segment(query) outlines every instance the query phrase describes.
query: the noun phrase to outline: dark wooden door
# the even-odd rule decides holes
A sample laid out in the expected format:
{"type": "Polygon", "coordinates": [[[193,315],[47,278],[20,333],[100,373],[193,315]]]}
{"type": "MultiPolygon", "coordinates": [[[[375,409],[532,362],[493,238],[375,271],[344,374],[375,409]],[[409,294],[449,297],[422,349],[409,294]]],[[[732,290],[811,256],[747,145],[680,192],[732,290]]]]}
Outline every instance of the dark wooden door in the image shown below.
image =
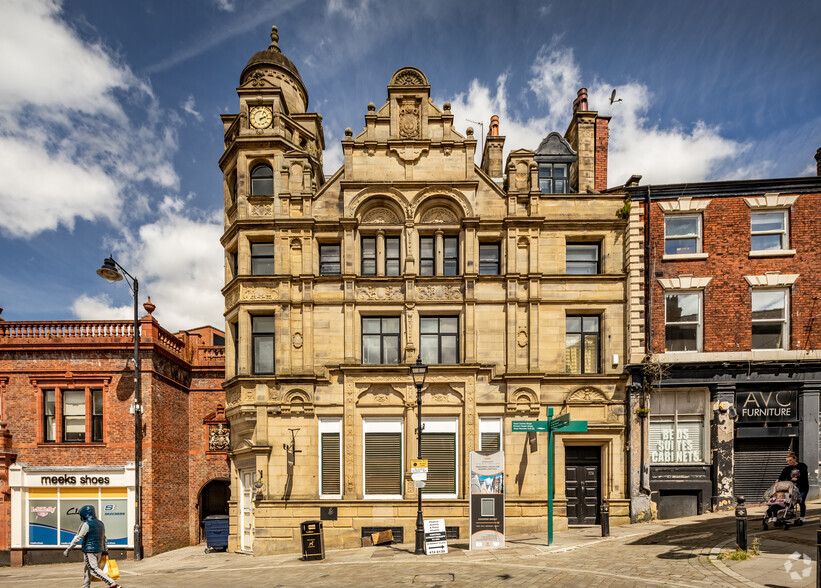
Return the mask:
{"type": "Polygon", "coordinates": [[[599,485],[600,473],[600,447],[566,447],[565,457],[565,492],[567,499],[567,508],[568,524],[590,525],[599,523],[599,515],[600,491],[599,485]]]}

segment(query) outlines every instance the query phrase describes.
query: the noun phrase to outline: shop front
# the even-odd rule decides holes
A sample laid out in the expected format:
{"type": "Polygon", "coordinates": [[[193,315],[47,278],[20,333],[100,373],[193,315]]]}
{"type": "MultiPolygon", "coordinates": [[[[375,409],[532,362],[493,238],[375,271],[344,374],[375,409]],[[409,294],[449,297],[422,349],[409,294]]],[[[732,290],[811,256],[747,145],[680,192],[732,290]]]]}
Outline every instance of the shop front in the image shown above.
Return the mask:
{"type": "Polygon", "coordinates": [[[735,406],[737,417],[735,425],[733,484],[735,496],[745,496],[748,503],[758,503],[763,501],[765,492],[778,477],[785,465],[786,454],[791,450],[800,455],[799,438],[800,425],[799,402],[799,393],[797,389],[757,387],[753,388],[740,388],[736,391],[735,406]]]}
{"type": "Polygon", "coordinates": [[[71,466],[61,467],[32,467],[16,464],[10,468],[9,479],[11,494],[11,531],[12,565],[57,561],[76,533],[81,523],[78,510],[85,505],[93,505],[98,517],[105,525],[107,542],[110,551],[133,549],[134,506],[135,502],[134,466],[84,467],[71,466]]]}

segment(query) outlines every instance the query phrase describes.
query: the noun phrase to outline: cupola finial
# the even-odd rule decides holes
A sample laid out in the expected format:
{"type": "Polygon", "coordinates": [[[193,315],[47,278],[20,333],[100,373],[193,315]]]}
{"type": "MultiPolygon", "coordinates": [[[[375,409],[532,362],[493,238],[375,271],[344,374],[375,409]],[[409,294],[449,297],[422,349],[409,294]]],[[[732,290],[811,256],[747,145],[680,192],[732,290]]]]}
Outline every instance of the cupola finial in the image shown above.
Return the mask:
{"type": "Polygon", "coordinates": [[[279,39],[278,30],[276,26],[272,26],[271,35],[271,45],[269,46],[269,50],[275,49],[279,51],[280,50],[278,44],[279,39]]]}

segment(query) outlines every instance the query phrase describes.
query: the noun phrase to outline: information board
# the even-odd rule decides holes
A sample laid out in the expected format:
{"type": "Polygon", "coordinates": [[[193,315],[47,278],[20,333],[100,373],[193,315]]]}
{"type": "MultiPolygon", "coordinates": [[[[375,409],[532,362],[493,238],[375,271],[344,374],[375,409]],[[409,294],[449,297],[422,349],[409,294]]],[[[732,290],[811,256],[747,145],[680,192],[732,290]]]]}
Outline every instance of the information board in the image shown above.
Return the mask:
{"type": "Polygon", "coordinates": [[[505,547],[504,524],[505,496],[504,453],[500,451],[470,452],[470,550],[479,550],[501,548],[505,547]]]}
{"type": "Polygon", "coordinates": [[[431,555],[444,554],[448,553],[447,544],[447,539],[445,523],[445,519],[431,519],[429,520],[424,520],[425,548],[426,555],[431,555]]]}

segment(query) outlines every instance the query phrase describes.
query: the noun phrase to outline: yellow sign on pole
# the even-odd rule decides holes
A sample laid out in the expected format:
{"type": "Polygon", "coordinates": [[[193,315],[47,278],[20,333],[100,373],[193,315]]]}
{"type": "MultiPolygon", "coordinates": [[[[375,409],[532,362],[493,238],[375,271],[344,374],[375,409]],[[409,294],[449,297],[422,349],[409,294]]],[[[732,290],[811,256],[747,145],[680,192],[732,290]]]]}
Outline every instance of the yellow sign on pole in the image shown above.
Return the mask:
{"type": "Polygon", "coordinates": [[[411,460],[411,468],[412,470],[416,468],[424,468],[426,471],[428,467],[428,460],[426,459],[415,459],[411,460]]]}

